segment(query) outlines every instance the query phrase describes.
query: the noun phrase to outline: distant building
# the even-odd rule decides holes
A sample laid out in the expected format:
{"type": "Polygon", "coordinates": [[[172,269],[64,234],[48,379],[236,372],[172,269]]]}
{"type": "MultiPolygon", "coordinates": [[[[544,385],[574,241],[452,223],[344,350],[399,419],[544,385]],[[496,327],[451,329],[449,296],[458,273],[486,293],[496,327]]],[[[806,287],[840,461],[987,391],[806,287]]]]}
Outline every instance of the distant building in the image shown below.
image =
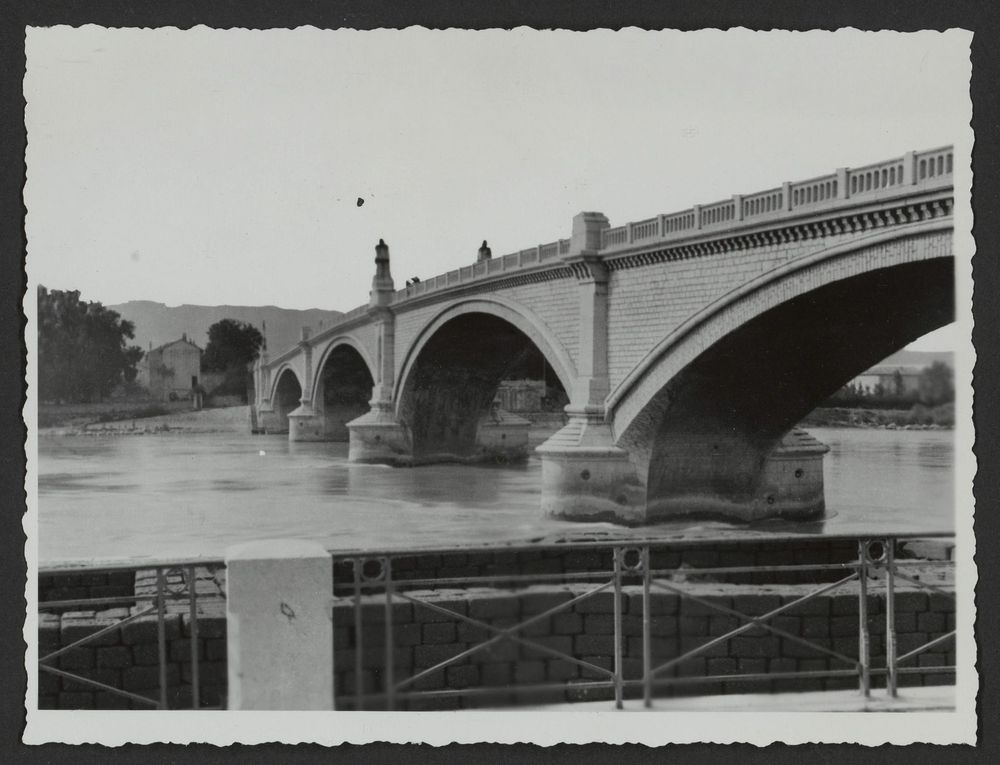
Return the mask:
{"type": "Polygon", "coordinates": [[[545,395],[545,384],[541,381],[522,379],[524,380],[506,380],[501,383],[496,395],[500,408],[509,412],[536,412],[542,410],[542,400],[545,395]]]}
{"type": "Polygon", "coordinates": [[[872,395],[879,391],[886,395],[905,395],[919,391],[919,379],[924,367],[911,365],[881,365],[872,368],[852,380],[850,384],[864,394],[872,395]]]}
{"type": "Polygon", "coordinates": [[[191,398],[194,391],[201,391],[200,382],[202,349],[187,338],[185,333],[182,338],[148,350],[137,366],[137,382],[148,390],[151,396],[158,399],[167,400],[191,398]]]}

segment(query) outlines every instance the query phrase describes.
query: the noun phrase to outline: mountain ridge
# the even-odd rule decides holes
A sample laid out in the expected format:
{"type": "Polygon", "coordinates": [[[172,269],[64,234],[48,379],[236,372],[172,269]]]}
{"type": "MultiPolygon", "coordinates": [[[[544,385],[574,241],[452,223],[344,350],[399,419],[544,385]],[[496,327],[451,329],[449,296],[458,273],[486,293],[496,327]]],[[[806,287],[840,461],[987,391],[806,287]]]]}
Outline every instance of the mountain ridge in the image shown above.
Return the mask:
{"type": "Polygon", "coordinates": [[[177,339],[186,334],[191,341],[204,348],[208,341],[208,331],[211,325],[225,318],[250,323],[264,334],[269,351],[280,353],[299,341],[301,326],[311,326],[314,332],[344,315],[340,311],[317,309],[288,309],[272,306],[219,305],[209,306],[195,304],[167,305],[157,301],[133,300],[107,306],[135,325],[135,338],[130,342],[146,350],[177,339]]]}

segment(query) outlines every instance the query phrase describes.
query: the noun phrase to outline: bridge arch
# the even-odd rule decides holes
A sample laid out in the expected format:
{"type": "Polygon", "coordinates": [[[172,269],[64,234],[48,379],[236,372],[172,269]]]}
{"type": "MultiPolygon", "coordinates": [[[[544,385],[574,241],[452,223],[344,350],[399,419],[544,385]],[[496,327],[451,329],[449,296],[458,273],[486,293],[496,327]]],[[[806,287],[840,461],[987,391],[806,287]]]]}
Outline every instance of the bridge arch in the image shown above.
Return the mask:
{"type": "Polygon", "coordinates": [[[314,412],[322,418],[322,438],[326,440],[347,441],[349,437],[347,423],[368,412],[375,376],[375,366],[365,345],[350,335],[341,335],[329,341],[317,359],[312,380],[312,407],[314,412]]]}
{"type": "Polygon", "coordinates": [[[288,432],[289,426],[288,415],[299,406],[302,394],[302,388],[299,375],[291,365],[286,363],[280,366],[273,377],[273,383],[270,395],[270,401],[274,416],[273,424],[269,431],[280,433],[288,432]]]}
{"type": "Polygon", "coordinates": [[[497,297],[476,296],[478,297],[457,301],[441,309],[420,331],[405,353],[395,387],[395,401],[398,408],[400,394],[412,372],[414,363],[430,339],[448,322],[460,316],[472,314],[487,314],[506,321],[528,337],[539,350],[553,369],[564,389],[569,392],[576,377],[575,365],[562,344],[555,335],[534,312],[514,302],[497,297]]]}
{"type": "Polygon", "coordinates": [[[891,231],[879,232],[796,259],[766,273],[708,305],[664,338],[607,397],[608,417],[618,444],[628,450],[641,480],[647,482],[647,513],[676,495],[690,506],[693,497],[717,492],[756,501],[765,460],[780,438],[814,407],[857,374],[918,337],[954,320],[954,273],[950,217],[914,223],[891,231]]]}
{"type": "Polygon", "coordinates": [[[347,347],[353,349],[366,367],[370,376],[374,379],[376,372],[375,365],[367,347],[361,342],[352,336],[348,335],[341,335],[329,341],[325,346],[322,352],[316,359],[311,388],[315,392],[321,384],[324,369],[331,356],[337,349],[347,347]]]}
{"type": "Polygon", "coordinates": [[[425,324],[405,352],[394,389],[394,407],[398,421],[407,429],[415,461],[480,459],[493,454],[500,458],[527,455],[527,421],[501,412],[491,412],[490,405],[501,381],[509,374],[521,374],[528,369],[549,370],[545,373],[556,379],[564,394],[571,390],[576,370],[567,352],[542,321],[524,307],[503,299],[479,297],[455,302],[441,309],[425,324]],[[495,436],[495,443],[484,445],[495,436]]]}

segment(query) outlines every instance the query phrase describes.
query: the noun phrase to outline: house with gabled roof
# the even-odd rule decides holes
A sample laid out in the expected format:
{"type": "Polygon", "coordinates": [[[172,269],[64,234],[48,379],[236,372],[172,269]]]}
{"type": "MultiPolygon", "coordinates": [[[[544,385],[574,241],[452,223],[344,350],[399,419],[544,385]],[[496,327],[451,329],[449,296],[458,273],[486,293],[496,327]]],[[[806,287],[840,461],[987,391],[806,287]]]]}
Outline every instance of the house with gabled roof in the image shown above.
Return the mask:
{"type": "Polygon", "coordinates": [[[191,398],[194,391],[200,391],[201,359],[204,350],[188,339],[185,332],[180,339],[172,341],[155,348],[151,347],[137,365],[137,382],[148,390],[153,398],[164,400],[177,400],[191,398]]]}

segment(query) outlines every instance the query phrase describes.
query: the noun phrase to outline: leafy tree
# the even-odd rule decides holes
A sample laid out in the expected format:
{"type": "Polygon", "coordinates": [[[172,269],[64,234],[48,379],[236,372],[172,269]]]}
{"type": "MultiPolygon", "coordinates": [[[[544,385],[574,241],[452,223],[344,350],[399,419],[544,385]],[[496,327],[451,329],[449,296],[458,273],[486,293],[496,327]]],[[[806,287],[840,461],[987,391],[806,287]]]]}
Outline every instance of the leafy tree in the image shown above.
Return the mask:
{"type": "Polygon", "coordinates": [[[936,405],[954,400],[953,374],[950,366],[943,362],[936,361],[921,371],[918,381],[920,399],[924,404],[936,405]]]}
{"type": "Polygon", "coordinates": [[[263,344],[264,338],[258,329],[251,324],[230,319],[223,319],[209,327],[209,340],[202,358],[202,366],[205,371],[224,373],[224,382],[216,390],[221,393],[245,395],[250,379],[249,365],[257,356],[263,344]]]}
{"type": "Polygon", "coordinates": [[[135,365],[142,356],[142,348],[127,345],[125,341],[134,338],[134,325],[98,302],[81,302],[79,291],[48,290],[41,284],[38,288],[38,374],[40,399],[76,402],[102,400],[119,382],[134,380],[136,373],[135,365]]]}

